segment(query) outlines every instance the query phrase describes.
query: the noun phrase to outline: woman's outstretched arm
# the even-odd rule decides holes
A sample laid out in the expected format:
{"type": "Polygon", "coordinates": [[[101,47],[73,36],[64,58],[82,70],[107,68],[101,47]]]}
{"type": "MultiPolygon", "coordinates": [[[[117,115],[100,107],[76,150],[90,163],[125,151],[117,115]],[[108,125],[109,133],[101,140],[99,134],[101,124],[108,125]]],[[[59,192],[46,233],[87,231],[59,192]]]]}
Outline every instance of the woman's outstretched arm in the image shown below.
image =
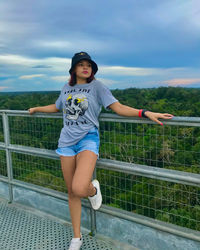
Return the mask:
{"type": "Polygon", "coordinates": [[[56,108],[56,104],[52,104],[50,105],[38,107],[29,108],[28,110],[30,114],[32,114],[36,112],[41,112],[50,113],[59,112],[59,109],[56,108]]]}
{"type": "MultiPolygon", "coordinates": [[[[109,105],[109,108],[113,110],[113,111],[119,115],[124,116],[133,116],[138,117],[139,115],[140,110],[138,109],[133,108],[122,104],[118,102],[112,103],[114,104],[109,105]]],[[[163,125],[158,119],[160,118],[163,119],[170,119],[174,116],[173,115],[165,113],[157,113],[149,111],[145,111],[145,113],[146,117],[147,117],[153,121],[157,122],[158,124],[163,125]]]]}

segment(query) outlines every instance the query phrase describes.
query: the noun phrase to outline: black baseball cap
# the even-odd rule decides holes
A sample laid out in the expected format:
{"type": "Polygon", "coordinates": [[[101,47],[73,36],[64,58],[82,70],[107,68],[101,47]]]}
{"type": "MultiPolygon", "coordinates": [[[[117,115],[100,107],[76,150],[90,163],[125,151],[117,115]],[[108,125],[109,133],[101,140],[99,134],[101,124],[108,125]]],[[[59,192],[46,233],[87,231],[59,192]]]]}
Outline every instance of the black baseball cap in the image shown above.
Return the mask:
{"type": "Polygon", "coordinates": [[[71,67],[69,71],[70,75],[71,74],[74,68],[74,67],[79,61],[83,60],[87,60],[92,64],[92,68],[95,75],[98,70],[98,67],[96,63],[92,60],[88,53],[84,52],[78,52],[80,53],[75,53],[73,57],[72,58],[71,67]]]}

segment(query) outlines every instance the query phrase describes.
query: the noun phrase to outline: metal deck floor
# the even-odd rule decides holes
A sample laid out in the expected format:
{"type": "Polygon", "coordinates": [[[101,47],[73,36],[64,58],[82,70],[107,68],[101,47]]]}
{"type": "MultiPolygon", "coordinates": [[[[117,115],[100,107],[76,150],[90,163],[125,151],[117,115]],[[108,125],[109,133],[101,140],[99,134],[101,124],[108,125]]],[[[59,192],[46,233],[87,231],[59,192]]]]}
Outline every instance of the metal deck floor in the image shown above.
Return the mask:
{"type": "MultiPolygon", "coordinates": [[[[50,218],[44,218],[26,210],[21,209],[13,204],[8,204],[8,202],[0,199],[0,250],[67,250],[72,236],[72,230],[71,226],[60,223],[50,218]]],[[[81,250],[113,250],[113,249],[110,243],[102,241],[88,235],[83,234],[83,244],[81,250]]]]}

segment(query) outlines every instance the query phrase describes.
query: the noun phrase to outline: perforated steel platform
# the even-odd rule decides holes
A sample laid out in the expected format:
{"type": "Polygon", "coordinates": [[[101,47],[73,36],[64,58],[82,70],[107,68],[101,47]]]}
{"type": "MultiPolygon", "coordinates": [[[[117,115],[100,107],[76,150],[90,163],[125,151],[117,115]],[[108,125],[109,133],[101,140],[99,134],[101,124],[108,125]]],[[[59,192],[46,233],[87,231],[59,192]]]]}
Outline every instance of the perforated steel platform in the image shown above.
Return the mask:
{"type": "MultiPolygon", "coordinates": [[[[28,211],[19,208],[14,206],[13,204],[9,204],[5,201],[0,200],[0,250],[67,250],[72,236],[72,228],[69,226],[55,221],[49,218],[45,218],[36,215],[28,211]]],[[[112,246],[106,242],[97,239],[88,235],[83,234],[83,244],[81,250],[113,250],[112,246]]]]}

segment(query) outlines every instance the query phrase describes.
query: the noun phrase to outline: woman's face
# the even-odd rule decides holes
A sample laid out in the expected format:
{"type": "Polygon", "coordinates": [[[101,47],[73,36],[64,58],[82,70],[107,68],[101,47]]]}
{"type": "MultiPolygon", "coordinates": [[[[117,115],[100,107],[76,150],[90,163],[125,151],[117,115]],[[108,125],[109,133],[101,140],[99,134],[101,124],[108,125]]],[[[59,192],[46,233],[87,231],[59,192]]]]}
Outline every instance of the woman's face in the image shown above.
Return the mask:
{"type": "Polygon", "coordinates": [[[86,79],[90,77],[92,72],[92,66],[90,62],[86,60],[82,60],[76,65],[75,70],[76,76],[77,78],[86,79]]]}

